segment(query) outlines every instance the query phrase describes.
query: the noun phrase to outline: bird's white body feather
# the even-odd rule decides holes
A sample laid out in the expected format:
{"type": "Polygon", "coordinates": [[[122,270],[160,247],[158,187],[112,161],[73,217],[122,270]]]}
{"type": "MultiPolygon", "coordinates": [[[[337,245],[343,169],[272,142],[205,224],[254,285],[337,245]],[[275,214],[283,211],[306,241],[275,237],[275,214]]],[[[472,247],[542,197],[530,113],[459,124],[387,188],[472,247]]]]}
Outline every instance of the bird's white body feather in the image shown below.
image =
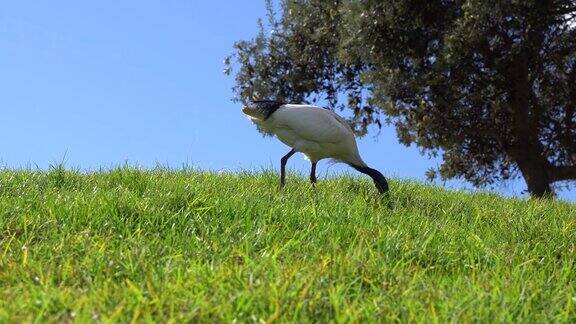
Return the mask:
{"type": "Polygon", "coordinates": [[[360,157],[353,131],[344,119],[333,112],[319,107],[308,105],[302,105],[286,104],[277,109],[269,118],[263,119],[247,114],[251,120],[266,131],[276,135],[280,141],[305,155],[310,161],[315,162],[327,158],[331,158],[343,162],[362,166],[366,165],[360,157]]]}

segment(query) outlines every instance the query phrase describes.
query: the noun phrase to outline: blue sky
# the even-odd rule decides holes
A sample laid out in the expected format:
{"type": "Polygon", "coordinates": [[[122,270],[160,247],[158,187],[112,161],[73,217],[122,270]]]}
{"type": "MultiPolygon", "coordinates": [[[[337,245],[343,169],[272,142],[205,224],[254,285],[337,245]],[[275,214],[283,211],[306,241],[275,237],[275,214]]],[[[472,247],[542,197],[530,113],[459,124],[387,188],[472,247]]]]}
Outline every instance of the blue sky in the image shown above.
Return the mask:
{"type": "MultiPolygon", "coordinates": [[[[256,32],[256,20],[265,14],[264,1],[54,1],[4,1],[0,7],[0,165],[8,168],[35,167],[45,168],[64,159],[67,167],[88,170],[112,167],[127,163],[151,168],[158,164],[180,167],[184,164],[204,169],[227,170],[278,168],[279,158],[289,150],[275,139],[263,138],[241,114],[240,107],[230,101],[232,78],[223,74],[223,59],[231,53],[233,41],[251,38],[256,32]]],[[[406,148],[398,143],[393,129],[386,127],[377,139],[369,135],[358,142],[365,161],[389,176],[422,180],[426,169],[438,165],[439,161],[421,156],[416,148],[406,148]]],[[[504,184],[495,189],[506,195],[521,195],[525,185],[519,181],[504,184]]],[[[344,171],[345,167],[319,163],[320,180],[327,175],[344,171]]],[[[307,172],[309,165],[301,156],[296,156],[288,163],[292,170],[307,172]]],[[[453,188],[471,188],[463,182],[451,181],[445,185],[453,188]]],[[[560,193],[562,198],[576,201],[576,191],[560,193]]]]}

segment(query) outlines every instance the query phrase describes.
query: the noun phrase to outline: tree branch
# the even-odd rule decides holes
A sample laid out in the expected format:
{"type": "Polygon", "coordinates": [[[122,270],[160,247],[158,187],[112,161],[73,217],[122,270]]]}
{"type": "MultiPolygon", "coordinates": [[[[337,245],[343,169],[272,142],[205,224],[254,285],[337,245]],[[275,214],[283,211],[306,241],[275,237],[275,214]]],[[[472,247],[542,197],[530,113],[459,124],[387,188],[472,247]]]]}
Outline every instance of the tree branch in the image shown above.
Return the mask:
{"type": "Polygon", "coordinates": [[[560,167],[553,167],[549,169],[549,175],[548,175],[551,182],[563,181],[568,180],[576,180],[576,166],[564,166],[560,167]]]}

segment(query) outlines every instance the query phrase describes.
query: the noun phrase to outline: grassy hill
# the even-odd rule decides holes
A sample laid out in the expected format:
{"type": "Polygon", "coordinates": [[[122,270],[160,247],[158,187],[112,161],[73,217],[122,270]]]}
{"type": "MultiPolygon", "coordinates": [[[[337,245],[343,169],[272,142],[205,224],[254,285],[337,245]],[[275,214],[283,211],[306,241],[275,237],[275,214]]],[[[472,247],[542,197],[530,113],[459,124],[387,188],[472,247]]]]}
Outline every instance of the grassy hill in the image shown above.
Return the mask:
{"type": "Polygon", "coordinates": [[[283,193],[278,191],[275,172],[232,174],[164,170],[144,171],[127,168],[84,174],[57,168],[49,172],[0,170],[0,322],[29,320],[72,321],[189,320],[256,321],[339,321],[374,319],[383,321],[446,320],[471,321],[576,321],[576,206],[565,203],[506,199],[491,195],[469,195],[402,181],[391,181],[392,194],[387,198],[378,197],[371,181],[347,176],[320,182],[315,192],[303,177],[291,176],[283,193]]]}

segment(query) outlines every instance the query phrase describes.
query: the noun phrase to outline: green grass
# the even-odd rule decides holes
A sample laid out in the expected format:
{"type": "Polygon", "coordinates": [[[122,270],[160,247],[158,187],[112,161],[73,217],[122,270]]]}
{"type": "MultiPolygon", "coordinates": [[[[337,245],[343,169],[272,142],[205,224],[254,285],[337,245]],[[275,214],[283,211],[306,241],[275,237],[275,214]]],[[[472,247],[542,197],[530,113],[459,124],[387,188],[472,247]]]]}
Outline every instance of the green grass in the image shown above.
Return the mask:
{"type": "Polygon", "coordinates": [[[339,322],[368,320],[389,321],[476,321],[495,322],[539,321],[576,322],[576,206],[565,203],[505,199],[494,195],[451,192],[407,181],[391,181],[391,196],[381,199],[369,180],[344,176],[320,182],[315,192],[303,177],[291,175],[283,193],[277,189],[277,175],[271,172],[230,174],[193,171],[120,169],[86,174],[55,168],[49,172],[0,170],[0,322],[42,321],[75,322],[99,321],[106,322],[187,320],[256,322],[260,321],[339,322]]]}

